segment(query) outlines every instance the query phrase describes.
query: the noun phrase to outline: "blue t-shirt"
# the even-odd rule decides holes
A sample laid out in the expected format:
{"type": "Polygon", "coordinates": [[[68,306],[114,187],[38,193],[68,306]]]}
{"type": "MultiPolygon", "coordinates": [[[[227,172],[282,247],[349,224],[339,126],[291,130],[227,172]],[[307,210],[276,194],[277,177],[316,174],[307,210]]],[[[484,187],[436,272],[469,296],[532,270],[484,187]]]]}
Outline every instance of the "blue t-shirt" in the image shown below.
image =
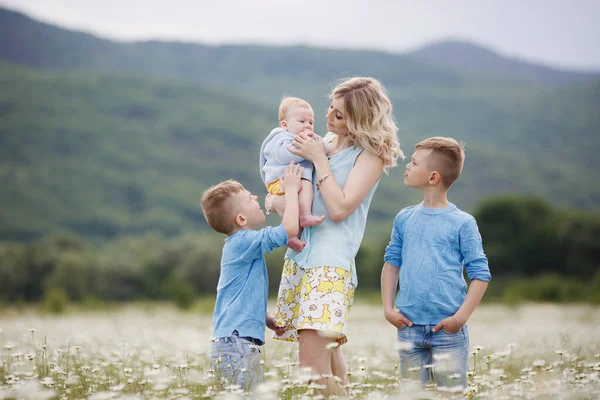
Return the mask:
{"type": "Polygon", "coordinates": [[[220,275],[217,288],[217,296],[213,318],[213,338],[230,337],[234,331],[238,332],[240,337],[249,337],[260,340],[264,344],[265,322],[267,309],[268,279],[264,254],[287,244],[288,238],[286,231],[282,224],[276,227],[267,227],[259,231],[251,230],[240,230],[225,239],[225,243],[222,254],[220,275]]]}
{"type": "Polygon", "coordinates": [[[465,299],[467,286],[463,274],[463,265],[470,280],[490,281],[491,277],[486,256],[483,251],[482,240],[475,219],[470,215],[460,210],[453,204],[441,209],[426,208],[421,204],[403,209],[395,218],[390,242],[385,251],[384,261],[400,269],[400,289],[395,301],[395,306],[414,324],[425,325],[438,323],[443,319],[456,313],[465,299]]]}

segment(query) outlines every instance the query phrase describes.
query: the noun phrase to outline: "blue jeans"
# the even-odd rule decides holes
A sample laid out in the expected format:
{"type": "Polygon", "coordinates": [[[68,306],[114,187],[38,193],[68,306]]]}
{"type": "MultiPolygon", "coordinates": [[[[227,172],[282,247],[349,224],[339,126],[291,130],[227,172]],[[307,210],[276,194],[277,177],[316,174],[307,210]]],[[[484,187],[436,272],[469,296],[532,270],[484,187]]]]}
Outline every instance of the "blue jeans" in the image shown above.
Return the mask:
{"type": "Polygon", "coordinates": [[[457,333],[451,333],[442,329],[437,332],[431,332],[435,325],[413,325],[412,327],[406,326],[398,330],[400,369],[401,379],[414,379],[419,378],[421,382],[427,384],[433,381],[438,386],[454,387],[459,385],[466,387],[466,379],[468,355],[468,347],[469,339],[466,324],[457,333]]]}
{"type": "Polygon", "coordinates": [[[219,384],[223,386],[232,385],[237,385],[244,390],[251,391],[262,381],[262,370],[260,352],[260,341],[252,338],[240,337],[235,330],[232,336],[220,338],[211,343],[211,363],[216,375],[219,384]]]}

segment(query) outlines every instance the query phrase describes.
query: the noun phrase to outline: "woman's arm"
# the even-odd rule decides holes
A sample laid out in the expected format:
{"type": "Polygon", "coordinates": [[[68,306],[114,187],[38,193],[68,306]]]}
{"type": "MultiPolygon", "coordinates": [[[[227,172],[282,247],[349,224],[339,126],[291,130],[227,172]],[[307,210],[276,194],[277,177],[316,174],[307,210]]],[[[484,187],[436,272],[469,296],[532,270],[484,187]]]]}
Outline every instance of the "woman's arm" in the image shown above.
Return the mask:
{"type": "Polygon", "coordinates": [[[318,180],[325,178],[320,184],[320,189],[325,205],[333,222],[340,222],[347,218],[360,204],[365,198],[376,182],[380,179],[383,168],[383,160],[365,151],[362,150],[348,176],[343,189],[340,188],[331,175],[331,171],[327,158],[315,162],[316,178],[318,180]]]}
{"type": "Polygon", "coordinates": [[[297,149],[287,148],[294,154],[299,155],[313,163],[315,168],[317,181],[321,181],[319,190],[320,190],[326,207],[332,221],[339,222],[347,218],[359,205],[366,197],[373,186],[380,178],[383,168],[383,160],[365,151],[361,152],[348,176],[342,190],[333,178],[328,159],[323,151],[324,143],[322,139],[313,140],[305,131],[294,137],[294,144],[297,149]]]}

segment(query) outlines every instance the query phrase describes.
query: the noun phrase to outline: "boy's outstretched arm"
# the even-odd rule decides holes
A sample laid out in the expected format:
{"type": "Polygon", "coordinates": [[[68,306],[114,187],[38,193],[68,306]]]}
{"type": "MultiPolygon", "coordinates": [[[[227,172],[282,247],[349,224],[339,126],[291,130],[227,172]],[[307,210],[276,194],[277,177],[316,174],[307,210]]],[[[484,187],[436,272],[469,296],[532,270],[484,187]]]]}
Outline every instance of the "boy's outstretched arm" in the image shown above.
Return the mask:
{"type": "Polygon", "coordinates": [[[289,238],[295,237],[299,231],[299,215],[298,194],[301,188],[301,178],[304,168],[294,164],[292,160],[289,165],[285,170],[284,176],[280,178],[282,186],[285,188],[285,210],[282,219],[282,224],[284,227],[289,238]]]}
{"type": "Polygon", "coordinates": [[[386,262],[383,266],[381,276],[381,285],[382,301],[384,309],[384,316],[390,323],[398,328],[401,328],[405,325],[412,326],[412,322],[401,313],[395,310],[394,303],[396,289],[398,285],[399,273],[400,270],[396,267],[386,262]]]}
{"type": "Polygon", "coordinates": [[[450,332],[457,332],[468,320],[475,309],[479,304],[488,286],[488,281],[472,280],[470,285],[467,294],[463,303],[457,312],[452,316],[444,319],[437,324],[431,331],[436,332],[443,328],[450,332]]]}

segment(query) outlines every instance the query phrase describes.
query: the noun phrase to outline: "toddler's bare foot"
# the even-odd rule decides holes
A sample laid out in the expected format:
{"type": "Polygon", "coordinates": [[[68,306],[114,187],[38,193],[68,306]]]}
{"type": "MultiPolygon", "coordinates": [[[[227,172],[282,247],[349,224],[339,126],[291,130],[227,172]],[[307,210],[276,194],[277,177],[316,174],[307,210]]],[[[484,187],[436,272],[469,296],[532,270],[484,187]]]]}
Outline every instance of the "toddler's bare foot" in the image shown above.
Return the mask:
{"type": "Polygon", "coordinates": [[[306,215],[304,216],[300,216],[299,220],[300,222],[300,226],[304,228],[312,226],[319,225],[324,221],[325,217],[325,215],[320,216],[306,215]]]}
{"type": "Polygon", "coordinates": [[[291,249],[297,252],[301,252],[305,246],[306,244],[305,242],[296,237],[292,237],[294,238],[289,239],[288,244],[287,246],[291,249]]]}

